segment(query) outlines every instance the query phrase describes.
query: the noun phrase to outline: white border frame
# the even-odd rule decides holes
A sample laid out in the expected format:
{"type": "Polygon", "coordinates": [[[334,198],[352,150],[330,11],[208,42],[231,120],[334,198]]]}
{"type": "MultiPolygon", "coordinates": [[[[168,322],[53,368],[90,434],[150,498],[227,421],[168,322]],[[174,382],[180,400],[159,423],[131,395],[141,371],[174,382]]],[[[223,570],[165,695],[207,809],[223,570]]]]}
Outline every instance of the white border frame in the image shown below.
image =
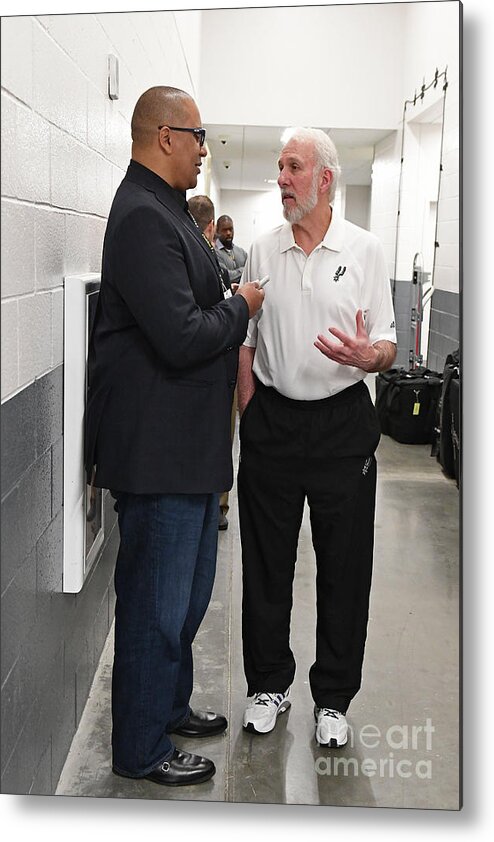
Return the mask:
{"type": "Polygon", "coordinates": [[[87,343],[87,285],[100,282],[100,275],[95,273],[78,275],[66,276],[64,280],[64,396],[63,475],[63,592],[78,593],[82,589],[85,579],[104,540],[104,510],[102,514],[102,524],[100,532],[96,538],[86,559],[85,505],[86,485],[84,466],[84,426],[86,383],[87,343]]]}

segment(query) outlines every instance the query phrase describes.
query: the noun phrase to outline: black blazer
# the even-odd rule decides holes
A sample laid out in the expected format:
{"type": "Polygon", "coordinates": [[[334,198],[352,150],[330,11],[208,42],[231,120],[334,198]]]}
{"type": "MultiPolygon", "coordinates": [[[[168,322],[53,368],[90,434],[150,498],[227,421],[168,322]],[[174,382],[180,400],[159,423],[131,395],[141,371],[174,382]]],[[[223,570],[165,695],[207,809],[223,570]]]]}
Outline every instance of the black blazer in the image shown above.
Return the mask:
{"type": "Polygon", "coordinates": [[[233,484],[230,423],[232,400],[238,365],[238,347],[245,338],[248,322],[248,304],[240,295],[225,300],[214,255],[188,213],[184,195],[170,187],[161,177],[133,160],[111,206],[104,242],[100,293],[88,351],[88,402],[86,416],[86,470],[89,478],[96,465],[95,486],[133,493],[205,493],[227,491],[233,484]]]}

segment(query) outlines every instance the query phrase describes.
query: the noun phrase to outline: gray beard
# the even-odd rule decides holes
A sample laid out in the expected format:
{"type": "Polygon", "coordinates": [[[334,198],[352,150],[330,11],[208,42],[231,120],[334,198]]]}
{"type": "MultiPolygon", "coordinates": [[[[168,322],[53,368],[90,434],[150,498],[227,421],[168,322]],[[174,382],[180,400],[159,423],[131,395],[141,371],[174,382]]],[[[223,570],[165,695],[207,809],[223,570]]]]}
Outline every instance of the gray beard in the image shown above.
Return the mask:
{"type": "Polygon", "coordinates": [[[294,224],[298,223],[314,208],[316,203],[310,205],[307,203],[302,204],[304,205],[299,204],[292,208],[283,207],[283,213],[284,217],[289,223],[294,224]]]}
{"type": "Polygon", "coordinates": [[[316,207],[318,199],[317,183],[318,173],[315,173],[313,179],[310,192],[306,199],[302,201],[298,199],[296,207],[290,208],[283,206],[283,216],[290,224],[297,224],[309,213],[316,207]]]}

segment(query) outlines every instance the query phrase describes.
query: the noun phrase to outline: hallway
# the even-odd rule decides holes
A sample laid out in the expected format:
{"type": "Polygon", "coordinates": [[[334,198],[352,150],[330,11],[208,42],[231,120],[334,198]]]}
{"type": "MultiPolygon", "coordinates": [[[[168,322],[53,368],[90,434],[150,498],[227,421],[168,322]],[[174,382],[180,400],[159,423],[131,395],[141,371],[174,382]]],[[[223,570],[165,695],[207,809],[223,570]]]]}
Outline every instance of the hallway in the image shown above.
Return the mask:
{"type": "MultiPolygon", "coordinates": [[[[242,669],[240,621],[241,591],[241,560],[235,487],[230,494],[229,530],[219,533],[217,575],[212,600],[195,643],[195,689],[192,706],[225,712],[230,722],[226,735],[193,742],[177,737],[177,745],[213,758],[218,771],[212,780],[194,787],[166,788],[148,781],[127,780],[112,774],[110,748],[110,702],[112,637],[110,633],[83,717],[58,784],[57,794],[106,798],[163,799],[271,803],[458,809],[459,797],[459,494],[453,480],[446,479],[427,445],[402,445],[383,435],[378,451],[378,484],[375,561],[368,633],[362,688],[349,709],[350,738],[344,749],[330,750],[315,744],[308,671],[314,654],[315,565],[307,509],[300,535],[292,620],[292,646],[298,667],[291,693],[292,706],[271,734],[256,737],[241,730],[246,687],[242,669]]],[[[234,453],[238,460],[238,438],[234,453]]]]}

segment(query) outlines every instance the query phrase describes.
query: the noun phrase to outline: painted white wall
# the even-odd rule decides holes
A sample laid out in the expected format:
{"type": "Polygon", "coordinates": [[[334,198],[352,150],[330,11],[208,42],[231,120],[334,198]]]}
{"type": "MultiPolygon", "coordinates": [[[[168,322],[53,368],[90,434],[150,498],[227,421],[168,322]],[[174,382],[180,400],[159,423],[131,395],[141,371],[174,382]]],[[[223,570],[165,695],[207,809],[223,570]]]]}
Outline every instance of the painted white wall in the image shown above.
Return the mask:
{"type": "MultiPolygon", "coordinates": [[[[202,15],[202,11],[176,11],[173,17],[182,48],[183,54],[190,77],[192,88],[191,92],[195,99],[198,100],[199,92],[200,69],[201,63],[201,45],[202,15]]],[[[160,84],[172,84],[164,81],[160,84]]]]}
{"type": "MultiPolygon", "coordinates": [[[[130,117],[137,98],[148,86],[164,82],[197,94],[204,122],[284,124],[299,123],[339,126],[399,128],[403,102],[422,81],[447,64],[449,81],[446,106],[441,194],[438,211],[438,249],[435,277],[436,287],[452,291],[459,289],[459,161],[458,2],[356,6],[225,10],[201,12],[185,12],[150,12],[12,17],[2,19],[2,401],[63,361],[63,276],[69,273],[99,271],[103,236],[110,203],[130,158],[130,117]],[[106,65],[109,52],[120,60],[120,99],[112,103],[107,96],[106,65]],[[351,80],[352,97],[347,86],[341,80],[351,80]]],[[[373,192],[370,226],[383,240],[391,268],[394,262],[392,231],[395,223],[399,153],[398,132],[378,145],[373,171],[373,192]]],[[[229,212],[237,223],[237,241],[246,248],[257,233],[282,221],[278,195],[220,196],[214,186],[217,213],[229,212]]]]}
{"type": "Polygon", "coordinates": [[[221,206],[221,192],[219,188],[213,174],[211,177],[209,195],[214,206],[215,210],[215,222],[220,214],[221,216],[221,211],[219,210],[221,206]]]}
{"type": "Polygon", "coordinates": [[[100,271],[102,241],[112,197],[125,172],[130,156],[130,119],[137,97],[150,86],[162,83],[174,85],[193,93],[198,69],[185,51],[198,55],[200,13],[188,12],[188,37],[172,12],[143,13],[26,16],[2,18],[2,199],[2,401],[63,361],[63,277],[68,274],[100,271]],[[117,55],[120,65],[120,99],[111,102],[107,95],[107,54],[117,55]]]}
{"type": "Polygon", "coordinates": [[[404,23],[408,36],[403,43],[404,51],[402,58],[404,73],[402,81],[407,97],[413,96],[415,89],[419,92],[422,82],[433,78],[436,67],[440,72],[447,66],[450,83],[459,79],[458,22],[461,4],[455,0],[444,0],[444,2],[408,2],[403,5],[404,23]]]}
{"type": "MultiPolygon", "coordinates": [[[[445,100],[442,170],[437,215],[437,238],[440,245],[436,252],[434,283],[436,288],[454,292],[459,292],[460,197],[459,192],[459,76],[458,55],[459,33],[459,4],[455,2],[405,4],[407,25],[410,36],[405,45],[405,85],[401,113],[405,100],[411,100],[424,82],[427,86],[433,79],[437,67],[440,73],[447,68],[448,85],[445,100]]],[[[433,197],[437,184],[437,171],[428,169],[426,152],[432,146],[434,130],[418,124],[424,113],[436,110],[442,102],[443,91],[441,82],[435,89],[431,88],[416,105],[407,105],[400,213],[400,230],[397,254],[397,269],[395,274],[395,239],[400,171],[402,124],[397,120],[396,132],[376,146],[372,177],[371,230],[379,236],[385,247],[390,276],[400,280],[411,280],[414,253],[428,249],[423,241],[424,205],[427,196],[433,197]],[[424,174],[418,179],[419,170],[424,174]]]]}
{"type": "Polygon", "coordinates": [[[218,209],[221,203],[220,196],[220,190],[215,177],[214,173],[210,167],[210,158],[209,161],[209,167],[205,169],[208,162],[208,158],[204,158],[203,167],[199,175],[196,188],[189,190],[186,195],[188,199],[196,195],[207,195],[213,203],[215,211],[215,219],[219,216],[218,209]]]}
{"type": "Polygon", "coordinates": [[[208,123],[251,125],[313,125],[329,127],[394,128],[400,110],[403,93],[403,49],[408,33],[404,24],[406,7],[399,4],[386,4],[254,9],[212,10],[203,12],[200,96],[203,120],[208,123]]]}
{"type": "Polygon", "coordinates": [[[447,91],[443,144],[443,167],[438,208],[437,238],[440,245],[436,252],[436,262],[434,276],[434,287],[451,292],[458,292],[460,283],[460,156],[459,148],[460,104],[460,92],[458,80],[452,81],[447,91]]]}
{"type": "Polygon", "coordinates": [[[394,278],[396,232],[400,171],[401,137],[400,132],[395,131],[376,145],[372,173],[371,207],[370,218],[370,230],[378,236],[384,249],[388,271],[390,278],[394,278]]]}
{"type": "Polygon", "coordinates": [[[345,211],[344,215],[347,220],[365,229],[369,229],[370,204],[371,190],[369,185],[346,185],[345,194],[345,211]]]}
{"type": "MultiPolygon", "coordinates": [[[[235,232],[234,242],[247,251],[256,238],[265,232],[284,223],[279,188],[275,185],[271,190],[263,191],[231,190],[221,190],[218,215],[227,214],[233,219],[235,232]]],[[[334,206],[338,213],[345,215],[345,196],[346,190],[344,185],[339,185],[335,194],[334,206]]]]}
{"type": "Polygon", "coordinates": [[[270,191],[221,190],[219,206],[217,216],[226,214],[233,219],[235,232],[234,242],[247,251],[254,240],[264,232],[283,223],[282,206],[281,207],[279,188],[275,186],[270,191]]]}
{"type": "Polygon", "coordinates": [[[423,267],[428,271],[432,271],[433,252],[431,251],[436,231],[431,232],[428,217],[430,203],[437,201],[440,157],[441,126],[409,122],[406,126],[402,176],[396,278],[400,280],[411,280],[413,273],[413,262],[415,254],[419,253],[423,254],[423,261],[427,259],[428,265],[423,267]],[[430,243],[425,243],[425,228],[430,236],[430,243]]]}

